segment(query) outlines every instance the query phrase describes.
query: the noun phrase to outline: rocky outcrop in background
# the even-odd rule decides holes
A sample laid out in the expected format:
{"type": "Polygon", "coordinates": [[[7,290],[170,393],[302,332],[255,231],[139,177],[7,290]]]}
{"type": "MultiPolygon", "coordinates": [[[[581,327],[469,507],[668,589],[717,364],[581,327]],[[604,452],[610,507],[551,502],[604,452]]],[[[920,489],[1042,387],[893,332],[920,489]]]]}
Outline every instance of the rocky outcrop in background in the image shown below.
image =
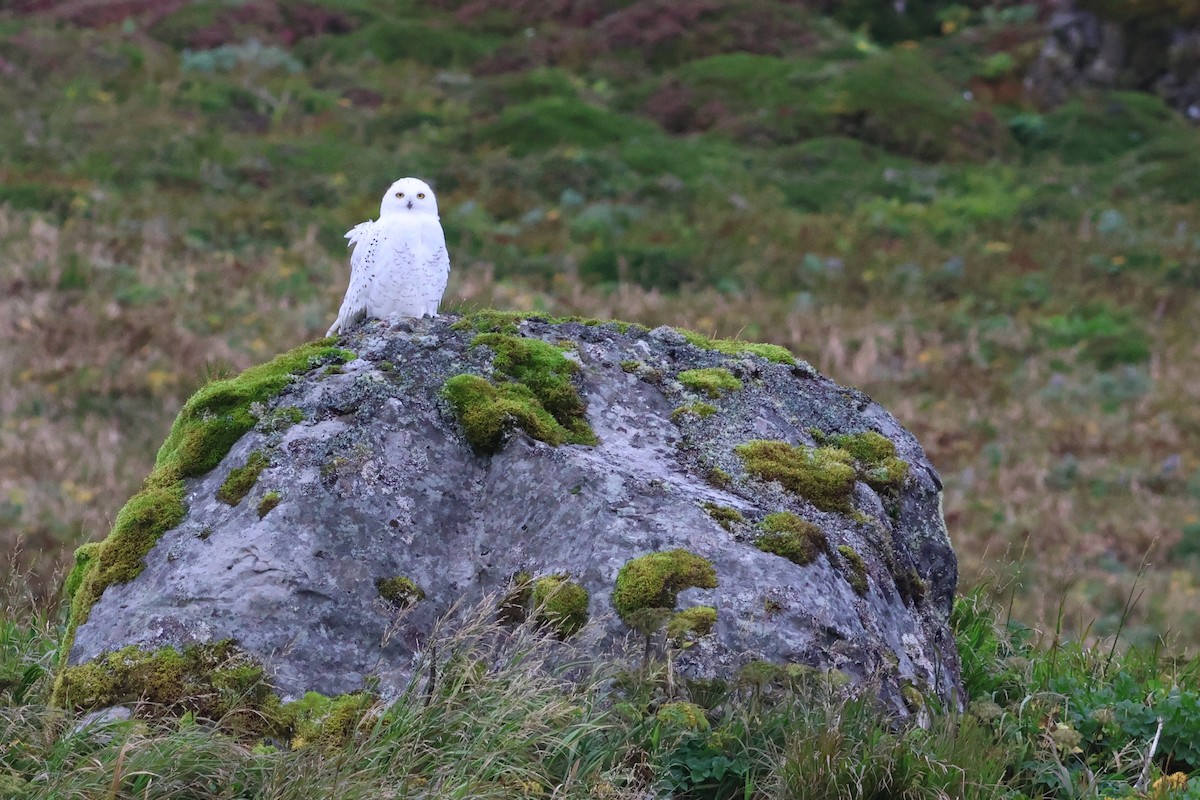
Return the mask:
{"type": "Polygon", "coordinates": [[[1058,106],[1082,90],[1105,90],[1119,88],[1152,92],[1192,121],[1200,120],[1200,30],[1182,24],[1168,25],[1161,20],[1169,15],[1144,20],[1133,19],[1123,22],[1103,18],[1090,11],[1066,4],[1051,15],[1046,23],[1046,37],[1038,56],[1026,74],[1025,86],[1030,98],[1044,106],[1058,106]]]}
{"type": "MultiPolygon", "coordinates": [[[[395,324],[370,323],[338,344],[351,351],[310,357],[272,397],[242,391],[234,378],[188,406],[159,459],[182,476],[182,517],[123,513],[118,525],[148,519],[140,550],[104,543],[84,553],[73,584],[77,599],[73,640],[58,697],[77,705],[111,705],[145,689],[133,678],[101,691],[86,682],[88,664],[135,663],[139,651],[236,647],[239,662],[256,663],[285,700],[313,691],[335,696],[372,686],[387,699],[401,692],[436,621],[453,610],[495,596],[502,623],[537,613],[559,634],[603,654],[628,637],[647,637],[683,678],[731,679],[750,663],[840,671],[904,714],[930,693],[955,706],[961,696],[957,657],[947,622],[956,585],[956,562],[941,514],[939,478],[913,436],[863,393],[837,385],[778,347],[708,339],[672,329],[482,314],[395,324]],[[201,429],[228,438],[214,468],[187,468],[186,449],[201,429]],[[238,437],[234,426],[244,405],[251,428],[238,437]]],[[[152,475],[147,491],[168,482],[152,475]]]]}

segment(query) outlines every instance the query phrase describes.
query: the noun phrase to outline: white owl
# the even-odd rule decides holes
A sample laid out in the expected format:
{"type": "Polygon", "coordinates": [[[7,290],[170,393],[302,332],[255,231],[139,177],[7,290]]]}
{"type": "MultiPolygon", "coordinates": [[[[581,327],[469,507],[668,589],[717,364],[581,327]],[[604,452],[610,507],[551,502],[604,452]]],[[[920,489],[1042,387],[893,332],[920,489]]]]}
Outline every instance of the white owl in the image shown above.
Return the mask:
{"type": "Polygon", "coordinates": [[[407,317],[435,316],[447,284],[449,272],[449,260],[434,193],[426,182],[407,176],[393,183],[382,199],[379,219],[358,224],[345,235],[353,249],[349,287],[337,317],[327,334],[343,333],[365,317],[392,319],[407,317]]]}

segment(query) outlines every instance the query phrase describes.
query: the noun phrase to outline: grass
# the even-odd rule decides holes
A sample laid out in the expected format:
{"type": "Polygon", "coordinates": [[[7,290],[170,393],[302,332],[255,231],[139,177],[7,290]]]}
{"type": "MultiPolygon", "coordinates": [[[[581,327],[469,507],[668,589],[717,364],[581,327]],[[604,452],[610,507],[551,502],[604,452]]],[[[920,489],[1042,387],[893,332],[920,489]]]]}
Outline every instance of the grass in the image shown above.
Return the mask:
{"type": "MultiPolygon", "coordinates": [[[[752,661],[734,684],[680,680],[660,661],[634,671],[631,653],[591,660],[534,619],[514,627],[497,627],[494,600],[436,627],[413,686],[389,706],[366,693],[330,699],[311,694],[272,717],[290,720],[290,732],[269,740],[236,721],[256,718],[251,705],[237,705],[237,693],[222,694],[216,717],[170,705],[135,704],[136,717],[79,724],[82,713],[49,705],[50,675],[63,629],[56,610],[38,607],[23,583],[7,585],[0,633],[0,788],[19,797],[207,798],[412,797],[422,796],[632,798],[667,792],[695,798],[764,797],[970,797],[974,798],[1189,797],[1181,788],[1200,764],[1200,693],[1195,687],[1197,662],[1173,660],[1156,648],[1113,649],[1114,638],[1084,644],[1003,621],[1009,610],[991,606],[980,592],[957,598],[953,619],[967,693],[962,711],[931,704],[928,725],[891,719],[865,695],[850,691],[842,676],[792,664],[785,668],[752,661]]],[[[686,647],[713,624],[712,608],[695,607],[688,631],[675,630],[677,646],[686,647]]],[[[240,697],[261,699],[266,688],[259,674],[245,673],[240,697]]]]}

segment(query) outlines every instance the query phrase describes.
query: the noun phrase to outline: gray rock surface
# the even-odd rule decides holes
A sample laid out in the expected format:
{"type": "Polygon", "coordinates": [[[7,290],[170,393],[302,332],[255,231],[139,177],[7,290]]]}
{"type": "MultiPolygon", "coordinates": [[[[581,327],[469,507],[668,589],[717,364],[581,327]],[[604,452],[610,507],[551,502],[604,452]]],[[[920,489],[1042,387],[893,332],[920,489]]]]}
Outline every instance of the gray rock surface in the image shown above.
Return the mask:
{"type": "Polygon", "coordinates": [[[492,351],[471,344],[475,332],[451,330],[454,316],[390,326],[372,321],[342,341],[359,357],[338,370],[315,370],[298,379],[260,413],[264,422],[242,438],[211,473],[187,482],[185,521],[158,540],[136,580],[108,587],[77,634],[68,662],[78,664],[131,644],[150,649],[229,639],[263,661],[285,700],[309,690],[335,694],[360,690],[370,675],[386,698],[403,688],[433,624],[458,604],[503,592],[515,573],[568,574],[590,592],[590,621],[578,641],[602,651],[631,634],[611,608],[614,579],[627,560],[652,552],[684,547],[712,561],[720,586],[681,592],[677,608],[707,604],[719,612],[714,632],[677,656],[678,675],[730,678],[741,665],[755,659],[841,669],[904,714],[900,687],[907,682],[956,706],[961,696],[956,649],[947,622],[956,585],[956,560],[941,516],[941,482],[915,438],[862,392],[837,386],[804,363],[780,364],[746,353],[727,355],[691,345],[674,329],[620,331],[617,325],[523,321],[519,335],[573,344],[580,370],[575,379],[600,444],[551,446],[514,430],[493,456],[474,452],[440,390],[447,378],[465,372],[492,375],[492,351]],[[886,501],[862,481],[854,487],[855,514],[821,511],[780,485],[750,476],[733,447],[753,438],[814,445],[813,428],[832,434],[875,430],[892,440],[911,469],[899,495],[886,501]],[[785,509],[820,526],[833,548],[849,544],[865,559],[869,587],[860,597],[848,582],[846,565],[831,552],[804,566],[754,547],[754,522],[785,509]],[[725,366],[745,385],[714,400],[691,392],[675,379],[680,370],[725,366]],[[257,449],[271,460],[248,495],[234,507],[215,499],[220,484],[257,449]],[[401,612],[378,596],[377,579],[405,575],[425,591],[425,598],[401,612]],[[736,508],[747,520],[726,530],[705,511],[705,502],[736,508]],[[305,419],[283,430],[266,422],[273,408],[300,408],[305,419]],[[672,415],[673,409],[701,399],[719,409],[712,416],[672,415]],[[279,492],[279,506],[259,517],[259,502],[267,492],[279,492]],[[723,487],[709,482],[714,466],[733,478],[723,487]]]}

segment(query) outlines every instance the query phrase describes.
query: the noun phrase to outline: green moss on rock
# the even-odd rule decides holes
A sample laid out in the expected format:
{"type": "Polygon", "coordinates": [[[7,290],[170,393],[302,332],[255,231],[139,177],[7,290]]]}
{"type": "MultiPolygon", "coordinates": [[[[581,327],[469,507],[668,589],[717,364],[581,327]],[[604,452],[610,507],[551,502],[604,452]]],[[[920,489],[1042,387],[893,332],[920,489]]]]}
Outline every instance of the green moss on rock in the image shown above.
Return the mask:
{"type": "Polygon", "coordinates": [[[568,580],[566,576],[549,576],[540,578],[532,584],[532,601],[534,606],[559,637],[566,638],[581,630],[588,620],[588,592],[579,584],[568,580]]]}
{"type": "Polygon", "coordinates": [[[522,384],[505,383],[497,386],[476,375],[462,374],[450,378],[444,385],[442,391],[459,419],[466,439],[476,449],[485,453],[495,453],[500,447],[505,431],[511,426],[519,427],[532,438],[557,446],[567,441],[569,434],[544,408],[530,389],[522,384]]]}
{"type": "Polygon", "coordinates": [[[257,514],[260,519],[266,516],[271,511],[278,506],[282,499],[281,493],[272,490],[265,493],[261,499],[257,507],[257,514]]]}
{"type": "Polygon", "coordinates": [[[348,694],[330,697],[314,692],[308,692],[301,699],[286,705],[284,711],[287,726],[291,733],[290,746],[296,750],[316,747],[326,750],[333,750],[343,747],[352,741],[357,733],[368,725],[374,717],[371,713],[376,704],[376,698],[366,693],[348,694]]]}
{"type": "Polygon", "coordinates": [[[848,512],[852,509],[851,498],[856,480],[856,474],[850,454],[840,448],[824,447],[815,449],[801,445],[795,446],[776,440],[752,440],[735,448],[735,452],[743,459],[748,472],[765,480],[777,481],[787,489],[803,497],[821,510],[848,512]]]}
{"type": "Polygon", "coordinates": [[[472,341],[472,346],[486,346],[494,352],[493,366],[496,372],[510,380],[495,385],[478,376],[460,375],[449,379],[442,389],[463,425],[465,434],[474,447],[484,452],[493,452],[499,447],[504,431],[511,425],[517,425],[532,437],[556,446],[563,443],[594,444],[598,441],[586,420],[586,406],[571,381],[571,376],[579,369],[577,364],[564,356],[560,348],[537,339],[527,339],[503,333],[481,333],[472,341]]]}
{"type": "Polygon", "coordinates": [[[64,593],[69,598],[73,598],[80,586],[84,576],[92,562],[102,550],[102,542],[90,542],[82,545],[74,551],[75,564],[64,583],[64,593]]]}
{"type": "Polygon", "coordinates": [[[715,350],[727,355],[736,355],[748,352],[773,362],[794,365],[796,362],[795,358],[787,349],[777,345],[747,342],[733,339],[714,339],[686,329],[678,328],[676,330],[691,344],[702,349],[715,350]]]}
{"type": "Polygon", "coordinates": [[[261,473],[270,464],[269,459],[263,451],[255,450],[248,457],[246,462],[243,466],[232,469],[229,474],[216,493],[217,499],[231,506],[236,506],[255,485],[261,473]]]}
{"type": "Polygon", "coordinates": [[[922,692],[911,683],[906,682],[901,686],[900,693],[906,708],[912,713],[918,713],[925,707],[925,700],[922,692]]]}
{"type": "Polygon", "coordinates": [[[631,560],[622,567],[618,574],[612,600],[619,616],[633,628],[638,613],[650,609],[674,609],[679,591],[693,587],[714,589],[717,585],[716,572],[711,562],[695,553],[682,549],[647,554],[631,560]]]}
{"type": "Polygon", "coordinates": [[[678,422],[685,417],[690,415],[698,417],[702,419],[716,414],[718,410],[715,406],[702,402],[695,402],[675,408],[672,413],[672,420],[678,422]]]}
{"type": "Polygon", "coordinates": [[[874,430],[853,434],[836,434],[825,438],[828,443],[849,453],[855,461],[858,474],[861,479],[877,491],[896,491],[900,489],[908,475],[909,467],[908,463],[897,457],[895,443],[874,430]]]}
{"type": "Polygon", "coordinates": [[[719,398],[723,392],[740,390],[744,385],[728,370],[720,367],[685,370],[678,375],[678,380],[686,387],[694,391],[704,393],[710,398],[719,398]]]}
{"type": "Polygon", "coordinates": [[[380,596],[397,608],[403,609],[426,598],[425,592],[410,579],[403,576],[393,576],[393,577],[377,579],[375,585],[380,596]]]}
{"type": "Polygon", "coordinates": [[[547,316],[543,314],[524,312],[515,312],[486,309],[462,317],[451,325],[451,329],[457,331],[474,331],[478,333],[493,333],[514,334],[518,332],[520,323],[528,319],[539,320],[546,320],[547,316]]]}
{"type": "Polygon", "coordinates": [[[667,638],[677,645],[685,645],[689,642],[711,633],[717,619],[717,610],[709,606],[694,606],[680,611],[671,616],[667,622],[666,629],[667,638]]]}
{"type": "Polygon", "coordinates": [[[277,729],[281,725],[280,703],[265,680],[263,667],[227,640],[212,644],[187,646],[181,651],[171,647],[150,651],[131,646],[101,656],[85,664],[64,667],[60,672],[56,693],[60,704],[81,711],[140,701],[148,702],[157,707],[155,713],[171,714],[189,712],[210,719],[226,719],[231,712],[238,710],[240,726],[251,732],[277,729]]]}
{"type": "Polygon", "coordinates": [[[821,553],[828,549],[828,544],[825,534],[814,524],[790,512],[779,512],[766,516],[760,524],[763,533],[756,538],[755,544],[758,549],[781,556],[801,566],[809,564],[821,553]]]}
{"type": "Polygon", "coordinates": [[[710,502],[705,502],[702,507],[711,517],[727,531],[732,531],[735,525],[745,521],[744,516],[734,508],[710,502]]]}
{"type": "Polygon", "coordinates": [[[854,591],[860,595],[865,595],[868,589],[868,576],[865,562],[860,554],[849,545],[841,545],[837,548],[844,561],[848,572],[847,579],[854,591]]]}
{"type": "Polygon", "coordinates": [[[567,441],[579,444],[596,444],[596,437],[586,420],[586,406],[570,378],[580,369],[577,364],[563,355],[562,349],[538,339],[529,339],[503,334],[480,334],[472,342],[473,346],[485,345],[495,353],[493,364],[496,371],[529,388],[541,404],[568,433],[567,441]]]}

